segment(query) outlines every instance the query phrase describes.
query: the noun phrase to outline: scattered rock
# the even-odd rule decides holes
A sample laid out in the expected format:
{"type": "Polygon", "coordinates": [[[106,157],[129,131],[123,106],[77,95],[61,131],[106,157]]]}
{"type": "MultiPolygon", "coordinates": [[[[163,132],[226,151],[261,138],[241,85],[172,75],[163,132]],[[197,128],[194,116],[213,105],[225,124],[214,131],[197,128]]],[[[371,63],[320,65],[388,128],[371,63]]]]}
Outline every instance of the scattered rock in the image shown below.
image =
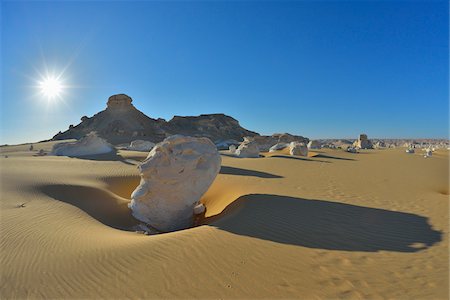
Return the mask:
{"type": "Polygon", "coordinates": [[[352,153],[357,153],[357,148],[355,147],[348,147],[346,150],[347,152],[352,153]]]}
{"type": "Polygon", "coordinates": [[[229,151],[231,154],[235,154],[236,150],[237,149],[235,145],[230,145],[229,147],[229,151]]]}
{"type": "Polygon", "coordinates": [[[253,138],[249,137],[244,137],[244,140],[239,146],[235,152],[236,156],[243,158],[258,158],[260,152],[258,144],[253,138]]]}
{"type": "MultiPolygon", "coordinates": [[[[148,224],[158,230],[165,232],[187,228],[193,225],[194,217],[194,209],[198,206],[200,198],[207,190],[220,170],[221,158],[216,146],[207,138],[199,138],[176,135],[167,138],[162,142],[155,145],[139,168],[141,175],[141,182],[131,195],[132,199],[129,205],[133,216],[137,219],[148,224]]],[[[200,210],[199,206],[196,211],[200,210]]]]}
{"type": "Polygon", "coordinates": [[[406,153],[412,154],[416,152],[415,151],[413,148],[408,148],[410,149],[406,149],[406,153]]]}
{"type": "Polygon", "coordinates": [[[33,151],[34,148],[32,143],[29,148],[29,151],[33,151]]]}
{"type": "Polygon", "coordinates": [[[127,147],[127,150],[140,151],[150,151],[155,145],[155,144],[149,141],[139,140],[135,140],[130,143],[129,147],[127,147]]]}
{"type": "Polygon", "coordinates": [[[97,136],[96,132],[92,132],[87,135],[81,139],[75,142],[70,142],[55,144],[52,149],[51,155],[62,156],[68,156],[77,157],[109,153],[115,151],[115,148],[103,139],[97,136]]]}

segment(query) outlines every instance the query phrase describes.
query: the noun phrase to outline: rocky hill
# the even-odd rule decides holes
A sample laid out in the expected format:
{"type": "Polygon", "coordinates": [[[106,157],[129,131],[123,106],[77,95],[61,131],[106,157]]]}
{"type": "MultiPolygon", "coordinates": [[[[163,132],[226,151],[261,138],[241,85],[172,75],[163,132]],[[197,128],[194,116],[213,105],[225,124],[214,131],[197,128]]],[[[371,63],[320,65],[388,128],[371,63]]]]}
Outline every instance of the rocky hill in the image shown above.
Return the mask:
{"type": "Polygon", "coordinates": [[[97,132],[97,135],[114,144],[128,143],[134,140],[147,140],[153,142],[159,142],[168,136],[178,134],[208,137],[213,141],[227,139],[232,139],[240,141],[245,136],[259,136],[257,132],[250,131],[240,126],[238,121],[231,117],[223,114],[208,114],[197,116],[188,117],[176,116],[168,122],[163,119],[154,119],[147,116],[134,107],[131,98],[123,93],[109,97],[106,109],[89,118],[85,116],[81,118],[81,123],[75,126],[71,125],[67,131],[60,132],[51,139],[56,140],[69,139],[73,138],[78,139],[93,131],[97,132]]]}

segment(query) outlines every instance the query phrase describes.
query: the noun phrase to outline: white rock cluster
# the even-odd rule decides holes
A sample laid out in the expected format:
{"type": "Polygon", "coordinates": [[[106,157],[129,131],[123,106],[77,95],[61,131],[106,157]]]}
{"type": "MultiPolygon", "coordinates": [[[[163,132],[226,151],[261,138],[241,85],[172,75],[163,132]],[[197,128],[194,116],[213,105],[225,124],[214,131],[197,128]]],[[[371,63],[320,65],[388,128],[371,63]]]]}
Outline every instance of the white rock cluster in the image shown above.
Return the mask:
{"type": "Polygon", "coordinates": [[[291,142],[289,145],[289,149],[290,155],[307,156],[308,154],[308,148],[304,143],[296,142],[291,142]]]}
{"type": "Polygon", "coordinates": [[[207,138],[197,138],[179,135],[175,135],[167,138],[162,142],[155,145],[139,168],[141,179],[140,185],[135,189],[131,196],[132,200],[129,206],[134,217],[160,231],[167,232],[187,228],[193,225],[194,213],[202,213],[205,208],[199,201],[201,197],[209,188],[221,168],[221,157],[215,145],[207,138]]]}
{"type": "Polygon", "coordinates": [[[258,143],[251,138],[245,137],[244,136],[244,140],[235,151],[235,155],[242,158],[258,158],[260,152],[259,148],[258,143]]]}
{"type": "Polygon", "coordinates": [[[109,153],[115,151],[114,147],[103,139],[97,136],[96,132],[91,132],[79,140],[75,142],[68,142],[55,144],[52,149],[51,155],[62,156],[80,157],[85,156],[101,154],[109,153]]]}
{"type": "Polygon", "coordinates": [[[133,140],[127,148],[127,150],[138,151],[150,151],[155,145],[155,144],[149,141],[139,140],[133,140]]]}
{"type": "Polygon", "coordinates": [[[416,152],[415,151],[413,148],[408,148],[410,149],[406,149],[406,153],[412,154],[416,152]]]}

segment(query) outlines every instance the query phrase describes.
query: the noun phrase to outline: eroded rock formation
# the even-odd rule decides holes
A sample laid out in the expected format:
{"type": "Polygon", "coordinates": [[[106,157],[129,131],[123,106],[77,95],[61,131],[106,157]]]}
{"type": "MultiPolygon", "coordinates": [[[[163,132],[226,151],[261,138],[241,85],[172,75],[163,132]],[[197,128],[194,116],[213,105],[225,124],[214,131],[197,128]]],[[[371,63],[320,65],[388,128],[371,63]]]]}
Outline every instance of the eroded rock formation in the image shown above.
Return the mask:
{"type": "Polygon", "coordinates": [[[129,206],[134,217],[160,231],[166,232],[186,228],[193,225],[194,212],[201,212],[205,209],[199,203],[200,198],[207,190],[220,170],[221,158],[215,145],[208,138],[199,138],[175,135],[167,138],[162,142],[157,144],[149,153],[146,159],[139,167],[141,178],[140,184],[131,195],[132,200],[129,206]]]}
{"type": "Polygon", "coordinates": [[[52,149],[51,155],[62,156],[78,157],[94,155],[103,154],[108,153],[115,152],[115,148],[110,144],[103,139],[97,136],[96,132],[91,132],[84,137],[79,140],[75,142],[70,142],[55,144],[52,149]]]}

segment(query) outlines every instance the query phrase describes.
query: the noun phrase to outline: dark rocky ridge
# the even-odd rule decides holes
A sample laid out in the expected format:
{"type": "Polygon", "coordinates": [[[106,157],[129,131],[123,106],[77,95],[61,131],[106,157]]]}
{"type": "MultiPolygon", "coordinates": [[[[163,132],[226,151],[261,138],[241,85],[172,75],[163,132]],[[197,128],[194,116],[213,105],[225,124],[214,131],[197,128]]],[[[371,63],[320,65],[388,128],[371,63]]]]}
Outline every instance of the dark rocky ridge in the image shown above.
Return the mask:
{"type": "Polygon", "coordinates": [[[163,119],[154,119],[147,116],[134,107],[131,98],[124,94],[112,95],[108,100],[106,109],[89,118],[84,115],[81,119],[81,123],[75,126],[71,125],[67,131],[56,134],[51,140],[73,139],[79,139],[90,132],[95,131],[101,137],[113,144],[127,143],[138,139],[151,141],[156,143],[162,141],[165,137],[176,134],[180,134],[199,137],[208,137],[213,141],[227,139],[232,139],[240,141],[245,136],[259,136],[257,132],[250,131],[240,126],[238,121],[231,117],[223,114],[207,114],[189,117],[176,116],[167,122],[163,119]]]}

